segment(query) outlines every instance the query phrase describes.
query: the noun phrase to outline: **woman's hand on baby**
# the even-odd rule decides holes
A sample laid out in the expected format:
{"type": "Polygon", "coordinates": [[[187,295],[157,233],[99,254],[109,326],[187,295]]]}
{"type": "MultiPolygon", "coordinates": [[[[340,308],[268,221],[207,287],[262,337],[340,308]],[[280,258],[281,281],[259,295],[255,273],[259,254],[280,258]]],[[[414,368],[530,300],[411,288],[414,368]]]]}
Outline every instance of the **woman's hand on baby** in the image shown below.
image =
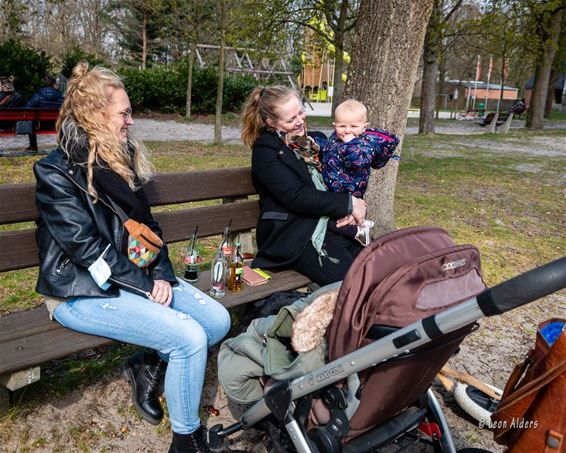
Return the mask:
{"type": "Polygon", "coordinates": [[[336,227],[340,228],[347,225],[359,225],[363,223],[365,219],[366,211],[366,206],[365,201],[359,198],[352,197],[352,213],[336,221],[336,227]]]}
{"type": "Polygon", "coordinates": [[[352,196],[352,215],[355,220],[355,224],[359,225],[363,223],[365,219],[366,215],[366,205],[365,201],[359,198],[352,196]]]}
{"type": "Polygon", "coordinates": [[[355,219],[352,215],[348,215],[344,217],[337,220],[336,221],[336,227],[341,228],[348,225],[356,225],[356,221],[355,219]]]}
{"type": "Polygon", "coordinates": [[[151,293],[151,297],[154,302],[158,303],[167,307],[171,304],[172,300],[172,288],[169,282],[162,280],[154,280],[154,286],[151,293]]]}

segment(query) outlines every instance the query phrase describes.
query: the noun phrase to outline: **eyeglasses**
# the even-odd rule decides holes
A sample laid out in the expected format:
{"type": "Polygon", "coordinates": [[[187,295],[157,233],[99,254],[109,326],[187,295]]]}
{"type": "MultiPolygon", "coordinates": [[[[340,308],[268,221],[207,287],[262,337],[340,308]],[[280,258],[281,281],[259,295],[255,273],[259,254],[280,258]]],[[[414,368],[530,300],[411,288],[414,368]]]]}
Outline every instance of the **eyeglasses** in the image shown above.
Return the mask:
{"type": "Polygon", "coordinates": [[[120,112],[120,116],[121,114],[125,122],[126,121],[132,118],[132,114],[133,112],[131,108],[129,108],[125,110],[120,112]]]}

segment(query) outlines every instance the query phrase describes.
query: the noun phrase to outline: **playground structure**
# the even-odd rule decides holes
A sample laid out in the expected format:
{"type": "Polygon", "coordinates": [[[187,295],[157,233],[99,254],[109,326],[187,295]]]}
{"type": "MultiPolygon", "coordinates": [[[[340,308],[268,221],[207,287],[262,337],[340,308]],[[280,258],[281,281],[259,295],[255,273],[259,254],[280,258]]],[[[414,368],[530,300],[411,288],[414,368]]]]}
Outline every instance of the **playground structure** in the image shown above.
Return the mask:
{"type": "MultiPolygon", "coordinates": [[[[273,58],[269,58],[261,55],[254,49],[230,47],[224,47],[225,52],[226,70],[235,73],[247,74],[259,79],[286,79],[290,85],[298,91],[299,89],[293,72],[289,70],[288,65],[283,56],[277,56],[273,58]]],[[[204,68],[217,63],[218,59],[216,54],[221,47],[214,45],[198,44],[195,53],[195,58],[199,68],[204,68]]]]}
{"type": "MultiPolygon", "coordinates": [[[[303,57],[303,63],[300,74],[297,79],[296,74],[290,69],[290,65],[283,56],[268,57],[251,48],[225,47],[226,70],[233,73],[249,74],[258,79],[274,81],[284,80],[310,102],[331,102],[333,93],[334,61],[328,57],[328,53],[315,51],[305,53],[303,57]]],[[[196,48],[195,59],[199,68],[204,68],[217,64],[220,46],[204,44],[198,44],[196,48]]]]}
{"type": "Polygon", "coordinates": [[[301,92],[304,98],[312,102],[331,102],[333,94],[333,84],[335,68],[334,59],[329,57],[327,49],[320,49],[313,45],[307,46],[307,50],[302,54],[302,68],[300,78],[301,92]]]}

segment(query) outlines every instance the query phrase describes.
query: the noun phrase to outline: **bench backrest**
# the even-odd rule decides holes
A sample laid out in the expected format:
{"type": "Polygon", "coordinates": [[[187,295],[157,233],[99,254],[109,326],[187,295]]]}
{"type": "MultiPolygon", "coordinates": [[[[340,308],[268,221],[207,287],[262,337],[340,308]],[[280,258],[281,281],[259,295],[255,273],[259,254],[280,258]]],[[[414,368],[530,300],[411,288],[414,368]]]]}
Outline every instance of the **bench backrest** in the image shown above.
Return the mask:
{"type": "Polygon", "coordinates": [[[21,121],[28,120],[51,121],[56,121],[59,113],[59,109],[26,108],[0,108],[0,121],[21,121]]]}
{"type": "MultiPolygon", "coordinates": [[[[172,206],[173,209],[154,213],[163,231],[165,242],[172,243],[189,239],[197,223],[199,237],[205,237],[222,233],[230,220],[232,231],[244,231],[255,228],[259,212],[259,201],[244,199],[256,193],[252,180],[250,167],[242,167],[184,173],[157,174],[145,189],[151,206],[179,205],[183,203],[212,200],[217,200],[217,203],[198,207],[172,206]]],[[[35,236],[35,225],[25,226],[19,230],[0,231],[0,272],[19,269],[38,265],[38,252],[35,236]]],[[[0,184],[0,225],[9,225],[25,222],[35,221],[37,214],[35,203],[35,184],[0,184]]]]}

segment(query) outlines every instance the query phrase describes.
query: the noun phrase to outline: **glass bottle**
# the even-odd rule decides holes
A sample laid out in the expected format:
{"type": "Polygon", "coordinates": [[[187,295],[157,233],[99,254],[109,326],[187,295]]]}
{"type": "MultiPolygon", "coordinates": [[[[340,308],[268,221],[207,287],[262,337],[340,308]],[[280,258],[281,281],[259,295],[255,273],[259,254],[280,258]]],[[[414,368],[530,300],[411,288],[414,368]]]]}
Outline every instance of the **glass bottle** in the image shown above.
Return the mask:
{"type": "Polygon", "coordinates": [[[189,282],[196,282],[198,279],[200,271],[199,266],[200,261],[200,257],[198,252],[198,248],[197,244],[196,235],[193,235],[190,243],[187,249],[185,257],[185,268],[184,279],[189,282]]]}
{"type": "Polygon", "coordinates": [[[210,295],[216,298],[222,298],[225,294],[226,287],[227,263],[225,257],[223,253],[222,248],[218,248],[214,259],[212,264],[211,271],[211,279],[212,285],[210,291],[210,295]]]}
{"type": "Polygon", "coordinates": [[[223,236],[221,245],[221,249],[226,260],[227,265],[230,265],[232,253],[232,246],[231,233],[230,224],[227,228],[226,226],[223,236]]]}
{"type": "Polygon", "coordinates": [[[241,249],[240,238],[238,234],[235,251],[230,265],[230,272],[228,289],[231,291],[237,292],[242,290],[243,270],[244,266],[244,262],[243,258],[241,254],[241,249]]]}

